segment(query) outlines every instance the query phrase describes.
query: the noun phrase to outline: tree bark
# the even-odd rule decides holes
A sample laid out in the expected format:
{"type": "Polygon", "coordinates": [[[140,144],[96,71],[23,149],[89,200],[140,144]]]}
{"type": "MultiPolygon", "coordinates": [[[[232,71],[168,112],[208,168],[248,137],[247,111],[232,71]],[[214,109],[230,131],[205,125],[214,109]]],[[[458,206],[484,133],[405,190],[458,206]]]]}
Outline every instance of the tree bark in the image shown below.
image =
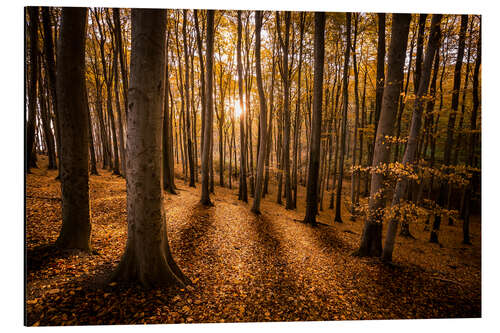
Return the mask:
{"type": "Polygon", "coordinates": [[[201,203],[204,205],[213,205],[209,196],[210,192],[209,189],[211,153],[212,140],[213,106],[213,58],[214,36],[214,10],[207,10],[207,26],[206,49],[206,93],[205,98],[206,108],[204,132],[204,137],[202,153],[202,186],[201,203]]]}
{"type": "Polygon", "coordinates": [[[260,108],[259,119],[260,130],[259,147],[256,175],[256,182],[254,199],[251,211],[256,214],[260,214],[260,204],[262,193],[264,170],[264,165],[266,156],[267,130],[267,108],[264,90],[262,81],[261,62],[261,38],[262,16],[262,11],[255,11],[255,34],[256,38],[255,45],[256,73],[256,77],[259,96],[259,104],[260,108]]]}
{"type": "Polygon", "coordinates": [[[348,94],[349,67],[349,63],[351,44],[351,13],[346,13],[346,47],[344,56],[343,83],[343,101],[342,124],[342,133],[340,145],[340,151],[339,172],[337,184],[336,199],[336,207],[334,221],[342,224],[341,209],[341,198],[343,177],[344,159],[346,143],[347,129],[348,94]]]}
{"type": "Polygon", "coordinates": [[[127,205],[128,236],[125,252],[111,280],[137,283],[145,287],[168,286],[182,286],[189,283],[174,261],[169,248],[163,202],[161,170],[161,144],[163,115],[162,110],[162,95],[164,87],[166,10],[148,9],[132,9],[132,39],[130,85],[129,93],[130,107],[128,114],[127,145],[128,160],[127,205]]]}
{"type": "MultiPolygon", "coordinates": [[[[419,82],[419,86],[416,97],[413,111],[408,140],[402,162],[405,167],[414,163],[417,147],[418,138],[422,120],[422,115],[428,90],[434,56],[438,51],[440,39],[440,26],[442,15],[436,14],[432,16],[430,35],[423,64],[422,75],[419,82]]],[[[397,229],[399,222],[398,213],[397,215],[389,221],[387,232],[382,255],[382,259],[388,261],[392,261],[392,255],[395,242],[397,229]]],[[[397,209],[397,207],[406,194],[409,181],[406,177],[397,181],[392,201],[392,205],[393,209],[397,209]]]]}
{"type": "Polygon", "coordinates": [[[391,40],[389,49],[387,85],[384,89],[379,125],[377,129],[373,161],[372,163],[370,197],[367,217],[364,226],[360,246],[355,254],[359,256],[380,256],[382,249],[382,226],[384,203],[384,188],[383,184],[385,178],[383,170],[385,165],[389,162],[390,156],[390,143],[386,141],[386,136],[391,135],[394,125],[394,121],[397,111],[401,85],[404,75],[403,70],[405,61],[406,51],[409,29],[411,18],[411,14],[393,14],[392,21],[392,25],[391,40]]]}
{"type": "Polygon", "coordinates": [[[240,168],[239,191],[238,199],[244,202],[248,202],[248,195],[246,177],[247,177],[246,173],[246,155],[247,149],[246,144],[245,121],[245,116],[243,100],[243,74],[241,54],[242,34],[242,30],[241,11],[237,11],[237,16],[238,21],[237,32],[237,66],[238,82],[239,102],[241,111],[240,116],[240,168]]]}
{"type": "Polygon", "coordinates": [[[316,216],[318,212],[318,185],[320,161],[321,132],[322,114],[322,100],[323,82],[324,60],[324,51],[325,47],[324,39],[326,15],[324,12],[315,12],[315,19],[314,42],[314,69],[313,98],[313,106],[311,139],[309,157],[309,163],[307,181],[306,204],[306,214],[303,222],[314,226],[317,224],[316,220],[316,216]]]}
{"type": "Polygon", "coordinates": [[[189,185],[191,187],[195,187],[195,171],[193,155],[193,147],[191,129],[190,103],[189,92],[189,60],[187,42],[187,33],[186,29],[187,17],[187,10],[183,9],[183,22],[182,26],[185,66],[184,68],[185,72],[185,98],[186,124],[187,146],[187,151],[189,167],[189,172],[190,176],[189,185]]]}
{"type": "Polygon", "coordinates": [[[57,92],[58,110],[61,123],[61,182],[62,204],[62,225],[56,244],[62,248],[80,249],[85,251],[91,252],[91,225],[90,220],[88,160],[89,156],[89,141],[88,122],[86,106],[85,77],[85,40],[87,20],[87,8],[65,7],[62,12],[61,30],[57,58],[57,92]]]}
{"type": "Polygon", "coordinates": [[[29,37],[29,62],[30,66],[29,71],[28,108],[28,112],[26,130],[26,172],[30,174],[30,168],[36,168],[35,136],[36,114],[37,103],[38,69],[38,25],[39,7],[32,6],[27,8],[29,19],[29,25],[28,29],[29,37]]]}

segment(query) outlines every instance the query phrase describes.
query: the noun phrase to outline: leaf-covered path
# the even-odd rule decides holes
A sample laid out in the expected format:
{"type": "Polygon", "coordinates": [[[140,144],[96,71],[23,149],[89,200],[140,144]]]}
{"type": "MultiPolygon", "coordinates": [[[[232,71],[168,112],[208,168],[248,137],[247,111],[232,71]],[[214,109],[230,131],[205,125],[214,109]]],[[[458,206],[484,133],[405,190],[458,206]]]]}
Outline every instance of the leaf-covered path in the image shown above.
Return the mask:
{"type": "MultiPolygon", "coordinates": [[[[96,253],[89,255],[79,252],[62,252],[51,246],[57,237],[60,225],[60,190],[53,171],[34,170],[34,174],[27,177],[26,207],[27,267],[27,325],[101,324],[205,322],[272,321],[409,318],[480,317],[480,224],[473,224],[473,247],[460,246],[457,239],[442,237],[442,246],[427,244],[422,225],[412,226],[417,240],[398,239],[395,256],[395,265],[384,265],[374,259],[360,259],[351,255],[359,239],[361,221],[347,222],[341,225],[322,225],[312,228],[297,221],[303,216],[303,206],[297,211],[288,211],[273,202],[276,197],[272,194],[263,201],[261,216],[251,214],[249,205],[237,201],[236,190],[216,187],[215,206],[208,208],[199,205],[199,188],[193,189],[183,185],[181,180],[177,180],[178,195],[165,195],[169,239],[174,257],[193,285],[179,291],[164,289],[145,290],[137,287],[102,284],[117,264],[124,249],[126,237],[125,181],[101,169],[101,176],[91,176],[92,243],[96,253]]],[[[325,223],[331,223],[332,210],[324,210],[318,219],[325,223]]],[[[443,231],[457,234],[459,226],[443,231]]]]}

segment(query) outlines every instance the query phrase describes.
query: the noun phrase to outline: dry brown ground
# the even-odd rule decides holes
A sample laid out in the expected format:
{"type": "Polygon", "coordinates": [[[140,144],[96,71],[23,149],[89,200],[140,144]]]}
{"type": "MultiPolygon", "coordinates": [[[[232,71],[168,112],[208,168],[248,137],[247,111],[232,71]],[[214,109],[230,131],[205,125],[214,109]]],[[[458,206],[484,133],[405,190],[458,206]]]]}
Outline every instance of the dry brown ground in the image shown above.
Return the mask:
{"type": "Polygon", "coordinates": [[[322,211],[318,219],[326,224],[313,228],[296,221],[304,217],[304,191],[299,191],[299,207],[297,211],[288,211],[276,204],[274,190],[262,203],[262,216],[256,216],[250,212],[249,205],[237,201],[237,189],[216,188],[214,197],[215,207],[207,208],[198,205],[200,188],[192,189],[178,179],[179,195],[165,195],[169,238],[174,257],[193,285],[181,290],[158,289],[148,290],[137,287],[102,283],[119,261],[126,243],[126,199],[124,179],[100,169],[100,176],[91,176],[90,187],[92,218],[92,244],[97,253],[90,255],[76,251],[61,251],[53,247],[60,228],[60,184],[54,180],[57,172],[45,170],[45,161],[42,156],[42,167],[26,177],[26,251],[27,257],[26,312],[28,325],[70,325],[103,324],[279,321],[479,317],[481,313],[481,237],[479,216],[472,223],[472,246],[461,245],[460,226],[443,225],[440,234],[441,245],[430,244],[423,223],[410,226],[416,240],[398,238],[394,258],[395,265],[385,265],[374,259],[357,258],[351,255],[359,243],[362,221],[349,221],[349,213],[343,209],[344,224],[333,224],[331,210],[322,211]]]}

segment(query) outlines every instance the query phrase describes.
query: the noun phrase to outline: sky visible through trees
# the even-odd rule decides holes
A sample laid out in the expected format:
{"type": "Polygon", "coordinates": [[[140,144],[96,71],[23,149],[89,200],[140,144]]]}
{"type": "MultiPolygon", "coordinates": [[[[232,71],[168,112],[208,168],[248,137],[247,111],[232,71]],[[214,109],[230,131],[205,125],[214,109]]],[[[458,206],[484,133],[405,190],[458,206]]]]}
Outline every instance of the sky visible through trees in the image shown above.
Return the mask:
{"type": "Polygon", "coordinates": [[[25,61],[26,283],[26,325],[40,325],[377,319],[390,318],[456,318],[481,316],[481,15],[466,14],[404,14],[266,11],[26,7],[25,61]]]}

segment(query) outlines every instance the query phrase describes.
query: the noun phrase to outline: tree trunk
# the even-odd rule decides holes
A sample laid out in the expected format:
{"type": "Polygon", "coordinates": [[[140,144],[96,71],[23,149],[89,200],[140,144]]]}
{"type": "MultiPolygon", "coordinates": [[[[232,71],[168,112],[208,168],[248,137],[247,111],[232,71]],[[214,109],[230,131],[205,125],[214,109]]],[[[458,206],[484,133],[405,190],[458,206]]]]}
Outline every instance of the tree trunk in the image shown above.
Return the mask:
{"type": "Polygon", "coordinates": [[[195,187],[195,170],[193,156],[193,149],[191,129],[190,103],[189,92],[189,60],[187,44],[187,38],[188,38],[186,29],[187,17],[187,10],[183,9],[183,22],[182,26],[185,66],[184,68],[185,72],[185,94],[186,128],[185,128],[187,139],[187,151],[189,167],[189,173],[190,177],[189,184],[190,187],[195,187]]]}
{"type": "Polygon", "coordinates": [[[342,125],[342,133],[340,145],[340,152],[339,171],[336,196],[336,208],[334,220],[336,222],[342,223],[341,212],[341,198],[343,177],[344,159],[346,143],[348,99],[348,91],[349,69],[349,63],[351,44],[351,13],[346,13],[346,46],[344,58],[343,87],[343,102],[342,125]]]}
{"type": "Polygon", "coordinates": [[[29,16],[29,25],[28,29],[29,37],[29,55],[28,53],[30,67],[29,71],[28,107],[28,115],[26,129],[26,172],[30,174],[30,168],[37,167],[36,163],[35,142],[35,134],[36,116],[37,100],[38,70],[38,25],[39,7],[32,6],[27,8],[29,16]]]}
{"type": "Polygon", "coordinates": [[[384,203],[384,174],[381,170],[389,162],[390,156],[390,143],[386,141],[385,137],[392,134],[395,118],[397,111],[401,85],[404,75],[403,71],[404,67],[409,29],[411,18],[411,14],[393,14],[391,38],[388,61],[388,84],[384,90],[379,125],[377,129],[372,166],[371,186],[368,213],[364,226],[360,246],[355,254],[361,256],[368,256],[372,257],[380,255],[382,250],[382,226],[384,203]]]}
{"type": "Polygon", "coordinates": [[[246,177],[247,177],[246,173],[246,155],[247,149],[246,144],[245,121],[245,116],[243,100],[243,80],[242,65],[241,52],[242,32],[241,11],[236,12],[238,16],[237,39],[237,69],[238,79],[239,103],[241,112],[240,115],[240,168],[239,191],[238,199],[244,202],[248,202],[248,195],[246,177]]]}
{"type": "Polygon", "coordinates": [[[325,47],[324,38],[326,15],[324,12],[315,12],[315,19],[314,42],[314,69],[313,100],[313,107],[311,135],[311,140],[309,152],[309,163],[307,181],[306,204],[306,214],[303,222],[316,226],[316,216],[318,212],[318,185],[320,161],[321,132],[322,116],[322,99],[323,83],[324,61],[324,51],[325,47]]]}
{"type": "Polygon", "coordinates": [[[213,58],[214,36],[214,10],[207,10],[207,26],[206,49],[206,93],[205,98],[206,108],[204,132],[204,137],[202,153],[202,186],[201,203],[204,205],[213,205],[209,196],[209,188],[211,156],[212,134],[213,112],[213,58]]]}
{"type": "Polygon", "coordinates": [[[356,199],[356,181],[358,178],[358,173],[357,169],[356,169],[358,165],[356,157],[358,135],[359,119],[359,86],[358,82],[359,72],[359,68],[357,62],[356,52],[356,47],[358,31],[358,26],[359,14],[355,14],[354,25],[354,36],[352,49],[353,53],[352,57],[353,61],[354,81],[355,112],[354,129],[353,133],[352,148],[352,164],[353,170],[351,174],[351,217],[350,219],[354,221],[357,213],[357,209],[358,203],[356,199]]]}
{"type": "MultiPolygon", "coordinates": [[[[60,164],[60,160],[61,152],[60,148],[61,144],[60,129],[60,125],[59,114],[57,111],[57,104],[56,81],[56,73],[54,51],[54,45],[52,35],[52,25],[49,11],[49,7],[42,7],[42,18],[44,33],[44,55],[46,59],[46,71],[48,75],[49,86],[51,97],[55,118],[55,129],[56,145],[57,157],[59,160],[59,166],[60,164]]],[[[60,167],[59,169],[59,175],[60,173],[60,167]]]]}
{"type": "Polygon", "coordinates": [[[289,54],[289,45],[291,13],[287,11],[285,14],[285,35],[283,40],[281,36],[281,29],[279,17],[279,13],[276,14],[278,34],[282,50],[283,55],[281,76],[282,76],[284,94],[283,119],[284,122],[283,127],[283,147],[282,156],[285,180],[285,194],[286,202],[285,209],[292,209],[291,181],[290,172],[290,81],[289,54]]]}
{"type": "MultiPolygon", "coordinates": [[[[479,37],[477,43],[477,53],[473,75],[473,88],[472,92],[473,98],[473,105],[470,120],[470,128],[471,132],[469,137],[468,162],[469,166],[474,167],[475,153],[477,142],[477,118],[480,101],[479,96],[479,87],[481,60],[481,20],[479,23],[480,30],[479,31],[479,37]]],[[[478,177],[473,172],[472,178],[469,182],[466,190],[463,227],[463,244],[471,244],[470,237],[470,206],[471,204],[473,191],[475,187],[475,182],[478,177]]]]}
{"type": "MultiPolygon", "coordinates": [[[[408,140],[402,162],[405,167],[414,163],[417,147],[417,142],[420,130],[424,105],[427,95],[431,73],[433,62],[435,55],[438,51],[440,38],[440,24],[442,15],[438,14],[432,16],[430,35],[422,69],[422,75],[419,82],[419,86],[416,97],[413,111],[408,140]]],[[[389,221],[387,232],[382,255],[382,259],[388,261],[392,261],[392,255],[395,242],[397,229],[399,222],[398,213],[396,216],[389,221]]],[[[392,207],[397,210],[399,204],[406,194],[409,181],[406,177],[397,181],[392,201],[392,207]]]]}
{"type": "Polygon", "coordinates": [[[90,218],[88,161],[89,155],[89,141],[88,122],[86,106],[85,77],[85,40],[87,20],[87,8],[65,7],[62,11],[61,28],[57,58],[57,82],[56,86],[58,99],[58,110],[61,123],[61,182],[62,204],[62,224],[59,236],[55,244],[62,248],[79,249],[90,252],[91,227],[90,218]]]}
{"type": "Polygon", "coordinates": [[[169,101],[170,83],[169,84],[168,50],[170,34],[168,29],[167,31],[165,53],[165,81],[163,105],[163,119],[162,142],[163,174],[163,189],[172,194],[177,194],[175,185],[173,156],[172,143],[172,123],[170,120],[169,101]]]}
{"type": "Polygon", "coordinates": [[[128,237],[125,252],[112,278],[117,281],[134,282],[146,287],[165,286],[182,286],[189,283],[174,261],[169,248],[162,195],[161,176],[161,144],[163,115],[162,110],[162,95],[164,87],[166,10],[148,9],[132,9],[132,39],[130,85],[129,95],[130,101],[130,109],[128,113],[127,148],[128,157],[127,206],[128,237]]]}
{"type": "Polygon", "coordinates": [[[266,152],[267,134],[266,136],[267,128],[267,108],[264,90],[262,81],[261,64],[261,38],[262,16],[262,11],[255,11],[255,34],[256,38],[255,45],[256,73],[256,77],[259,96],[259,104],[260,108],[259,119],[260,130],[259,143],[259,149],[256,174],[256,182],[254,199],[251,211],[256,214],[260,214],[260,204],[262,193],[265,159],[267,154],[266,152]]]}

